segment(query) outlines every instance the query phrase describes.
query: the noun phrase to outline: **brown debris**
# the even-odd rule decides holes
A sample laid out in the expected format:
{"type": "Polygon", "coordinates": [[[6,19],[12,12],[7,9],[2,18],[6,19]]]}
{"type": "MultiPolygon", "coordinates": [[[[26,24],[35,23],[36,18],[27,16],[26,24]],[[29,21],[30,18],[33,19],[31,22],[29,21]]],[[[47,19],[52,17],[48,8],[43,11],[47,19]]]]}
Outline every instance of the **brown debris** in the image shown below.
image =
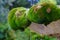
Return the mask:
{"type": "Polygon", "coordinates": [[[23,13],[22,12],[22,11],[17,10],[15,14],[18,19],[23,13]]]}
{"type": "Polygon", "coordinates": [[[52,12],[51,11],[50,7],[49,9],[48,7],[46,11],[48,12],[46,13],[48,13],[52,12]]]}
{"type": "Polygon", "coordinates": [[[38,11],[38,9],[39,9],[43,6],[39,5],[35,5],[34,8],[34,12],[38,11]]]}

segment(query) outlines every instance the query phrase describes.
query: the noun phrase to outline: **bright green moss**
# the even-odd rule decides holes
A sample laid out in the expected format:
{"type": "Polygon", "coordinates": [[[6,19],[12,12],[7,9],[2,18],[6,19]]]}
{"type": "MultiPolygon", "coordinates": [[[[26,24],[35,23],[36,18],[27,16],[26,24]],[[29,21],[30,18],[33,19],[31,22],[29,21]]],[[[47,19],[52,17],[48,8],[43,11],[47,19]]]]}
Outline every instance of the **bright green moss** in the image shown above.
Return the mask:
{"type": "Polygon", "coordinates": [[[60,18],[59,14],[60,16],[60,13],[58,7],[56,5],[48,3],[44,3],[42,4],[38,4],[31,7],[28,14],[28,19],[32,22],[38,23],[41,24],[45,24],[46,25],[53,21],[55,21],[59,19],[60,18]]]}
{"type": "Polygon", "coordinates": [[[30,22],[26,17],[26,8],[21,7],[19,8],[15,8],[10,11],[8,15],[8,21],[11,27],[16,30],[17,29],[24,30],[24,27],[25,29],[28,25],[29,27],[30,22]]]}
{"type": "Polygon", "coordinates": [[[14,15],[17,10],[16,8],[15,8],[11,10],[8,15],[8,22],[11,27],[15,29],[15,27],[17,27],[17,25],[16,25],[14,15]]]}

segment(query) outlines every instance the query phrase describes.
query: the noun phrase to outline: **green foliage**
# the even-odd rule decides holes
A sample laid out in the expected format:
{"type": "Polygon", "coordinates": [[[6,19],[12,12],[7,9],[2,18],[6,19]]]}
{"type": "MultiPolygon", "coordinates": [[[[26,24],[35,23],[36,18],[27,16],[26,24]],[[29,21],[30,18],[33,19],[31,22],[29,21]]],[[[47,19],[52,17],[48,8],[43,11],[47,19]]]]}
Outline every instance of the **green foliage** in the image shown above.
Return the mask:
{"type": "Polygon", "coordinates": [[[26,33],[19,30],[17,30],[16,33],[16,40],[29,40],[29,37],[26,33]]]}
{"type": "Polygon", "coordinates": [[[20,3],[20,6],[24,6],[30,3],[27,2],[27,0],[22,1],[24,0],[17,0],[17,3],[20,3]]]}
{"type": "Polygon", "coordinates": [[[2,40],[6,39],[6,35],[8,33],[6,32],[9,28],[7,24],[1,24],[0,22],[0,40],[2,40]]]}
{"type": "Polygon", "coordinates": [[[0,23],[4,23],[3,24],[7,22],[7,16],[9,11],[9,7],[12,3],[11,2],[15,1],[13,0],[0,0],[0,23]]]}
{"type": "Polygon", "coordinates": [[[60,0],[57,0],[57,4],[60,5],[60,0]]]}
{"type": "Polygon", "coordinates": [[[14,31],[14,30],[10,28],[8,24],[3,24],[5,25],[1,24],[0,25],[1,25],[0,28],[0,40],[57,40],[57,38],[53,37],[45,36],[41,36],[41,35],[36,33],[29,29],[29,27],[24,30],[26,31],[22,31],[18,30],[14,31]]]}
{"type": "Polygon", "coordinates": [[[8,24],[0,24],[0,40],[29,40],[29,38],[27,34],[26,33],[19,30],[14,31],[13,28],[12,30],[8,24]]]}
{"type": "Polygon", "coordinates": [[[31,7],[30,2],[27,1],[29,0],[14,0],[16,1],[12,2],[13,5],[9,7],[10,9],[18,7],[24,7],[28,8],[31,7]]]}

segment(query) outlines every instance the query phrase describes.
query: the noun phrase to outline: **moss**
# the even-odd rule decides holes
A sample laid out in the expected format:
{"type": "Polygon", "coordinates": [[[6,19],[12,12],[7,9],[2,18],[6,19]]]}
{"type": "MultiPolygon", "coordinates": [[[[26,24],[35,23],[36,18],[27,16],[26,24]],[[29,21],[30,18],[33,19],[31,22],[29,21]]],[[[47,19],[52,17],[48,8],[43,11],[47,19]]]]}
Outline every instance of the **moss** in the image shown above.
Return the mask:
{"type": "Polygon", "coordinates": [[[22,7],[18,7],[20,8],[15,8],[10,11],[8,15],[8,21],[11,27],[15,30],[20,29],[21,30],[25,30],[23,29],[30,25],[31,22],[26,18],[26,8],[22,7]]]}
{"type": "Polygon", "coordinates": [[[55,21],[59,19],[60,18],[59,14],[60,16],[60,12],[58,12],[59,8],[55,5],[50,3],[44,3],[42,4],[38,4],[31,7],[27,16],[30,21],[33,22],[41,24],[45,24],[46,25],[53,21],[55,21]]]}

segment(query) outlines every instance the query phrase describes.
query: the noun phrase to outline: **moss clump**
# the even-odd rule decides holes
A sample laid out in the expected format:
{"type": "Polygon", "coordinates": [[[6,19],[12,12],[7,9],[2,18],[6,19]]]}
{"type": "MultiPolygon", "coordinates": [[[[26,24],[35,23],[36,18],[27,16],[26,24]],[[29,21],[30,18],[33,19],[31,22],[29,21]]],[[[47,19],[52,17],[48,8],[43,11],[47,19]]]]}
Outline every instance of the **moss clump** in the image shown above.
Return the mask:
{"type": "Polygon", "coordinates": [[[44,3],[42,4],[38,4],[31,7],[28,14],[28,19],[33,22],[41,24],[45,24],[46,25],[53,21],[55,21],[59,19],[60,18],[59,14],[60,16],[60,13],[58,7],[56,5],[49,3],[44,3]]]}
{"type": "Polygon", "coordinates": [[[10,11],[8,15],[8,21],[11,27],[15,30],[20,29],[21,30],[25,30],[23,29],[30,25],[30,21],[26,18],[26,8],[21,7],[19,8],[15,8],[10,11]]]}

